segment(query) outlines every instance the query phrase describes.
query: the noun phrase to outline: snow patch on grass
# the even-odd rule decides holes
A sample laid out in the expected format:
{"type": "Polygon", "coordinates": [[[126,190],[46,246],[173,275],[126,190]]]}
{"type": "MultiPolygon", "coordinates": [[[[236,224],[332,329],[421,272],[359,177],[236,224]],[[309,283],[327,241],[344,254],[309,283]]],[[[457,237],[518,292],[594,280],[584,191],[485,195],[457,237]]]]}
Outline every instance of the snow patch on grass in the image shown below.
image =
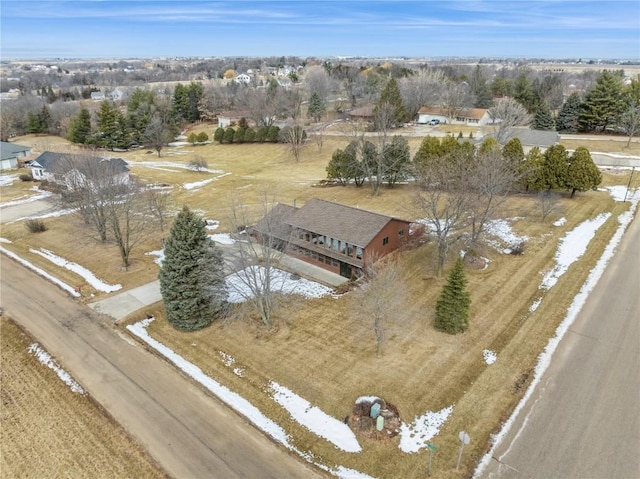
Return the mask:
{"type": "Polygon", "coordinates": [[[555,285],[560,277],[568,270],[569,266],[580,258],[585,252],[588,245],[601,225],[602,226],[611,215],[610,213],[602,213],[595,218],[585,221],[566,234],[560,241],[555,257],[556,264],[554,268],[545,274],[539,288],[544,290],[548,290],[555,285]]]}
{"type": "Polygon", "coordinates": [[[489,221],[486,228],[486,232],[489,236],[493,236],[497,240],[491,240],[487,242],[497,250],[505,254],[511,254],[512,248],[521,243],[528,241],[530,237],[524,236],[520,236],[514,233],[509,222],[515,220],[516,218],[511,219],[501,219],[489,221]]]}
{"type": "Polygon", "coordinates": [[[308,401],[297,395],[287,388],[272,381],[270,385],[273,391],[272,397],[279,404],[286,409],[294,420],[317,435],[327,440],[333,444],[338,448],[348,452],[360,452],[362,449],[357,440],[353,432],[347,424],[328,415],[316,406],[311,405],[308,401]]]}
{"type": "Polygon", "coordinates": [[[566,222],[567,221],[565,217],[561,217],[552,224],[557,227],[563,226],[566,222]]]}
{"type": "Polygon", "coordinates": [[[33,271],[37,274],[50,281],[58,286],[67,292],[71,295],[75,297],[81,297],[80,293],[76,291],[73,287],[67,284],[38,267],[27,261],[22,258],[14,253],[0,246],[0,252],[11,258],[12,258],[33,271]]]}
{"type": "Polygon", "coordinates": [[[401,424],[401,430],[400,449],[406,453],[414,453],[426,448],[426,443],[439,433],[439,429],[445,422],[453,410],[453,405],[436,412],[429,411],[421,416],[415,418],[411,424],[401,424]]]}
{"type": "Polygon", "coordinates": [[[59,378],[61,380],[67,385],[68,385],[73,392],[85,395],[85,392],[81,386],[73,379],[71,375],[58,365],[54,359],[37,343],[32,343],[28,348],[28,352],[37,358],[38,361],[42,364],[53,370],[59,378]]]}
{"type": "Polygon", "coordinates": [[[54,254],[50,251],[43,248],[37,250],[30,248],[30,252],[41,256],[55,264],[75,273],[82,277],[85,281],[98,291],[109,293],[120,290],[123,286],[119,284],[111,285],[97,278],[91,271],[84,267],[54,254]]]}
{"type": "Polygon", "coordinates": [[[490,365],[496,362],[497,358],[497,356],[495,352],[491,350],[486,349],[484,350],[483,351],[483,356],[484,362],[488,365],[490,365]]]}
{"type": "Polygon", "coordinates": [[[216,234],[208,235],[214,242],[225,245],[232,245],[236,243],[236,240],[232,238],[231,237],[228,233],[218,233],[216,234]]]}

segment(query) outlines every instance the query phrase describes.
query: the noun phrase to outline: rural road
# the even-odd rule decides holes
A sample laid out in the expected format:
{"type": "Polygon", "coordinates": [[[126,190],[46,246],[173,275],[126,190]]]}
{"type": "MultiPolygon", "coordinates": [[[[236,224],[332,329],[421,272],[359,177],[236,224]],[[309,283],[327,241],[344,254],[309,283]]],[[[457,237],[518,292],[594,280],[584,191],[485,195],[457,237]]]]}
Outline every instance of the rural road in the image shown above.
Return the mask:
{"type": "Polygon", "coordinates": [[[24,326],[60,363],[156,460],[169,474],[178,479],[205,478],[305,478],[324,477],[274,443],[224,405],[203,391],[171,366],[116,329],[111,321],[72,299],[55,286],[5,256],[0,256],[1,307],[18,323],[24,326]]]}
{"type": "Polygon", "coordinates": [[[597,479],[640,479],[640,220],[636,217],[630,225],[614,257],[571,328],[562,340],[550,366],[511,430],[495,451],[493,459],[481,477],[492,479],[530,478],[597,479]]]}

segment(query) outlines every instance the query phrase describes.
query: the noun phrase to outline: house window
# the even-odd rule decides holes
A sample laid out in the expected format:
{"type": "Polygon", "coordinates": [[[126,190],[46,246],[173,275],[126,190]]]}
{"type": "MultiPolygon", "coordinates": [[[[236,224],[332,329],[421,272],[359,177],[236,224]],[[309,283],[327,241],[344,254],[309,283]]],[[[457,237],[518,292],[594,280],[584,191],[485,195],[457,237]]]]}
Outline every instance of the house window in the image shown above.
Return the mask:
{"type": "Polygon", "coordinates": [[[398,236],[400,237],[404,236],[404,229],[400,229],[398,232],[398,236]]]}
{"type": "Polygon", "coordinates": [[[353,245],[349,244],[347,244],[347,256],[352,257],[353,257],[353,252],[354,250],[353,245]]]}
{"type": "Polygon", "coordinates": [[[383,246],[386,246],[389,242],[389,237],[387,236],[388,237],[384,237],[382,241],[383,246]]]}
{"type": "Polygon", "coordinates": [[[338,260],[334,259],[332,259],[332,264],[334,267],[338,267],[339,265],[339,264],[338,260]]]}
{"type": "Polygon", "coordinates": [[[363,248],[359,247],[357,247],[356,250],[356,258],[360,260],[362,259],[363,255],[363,248]]]}

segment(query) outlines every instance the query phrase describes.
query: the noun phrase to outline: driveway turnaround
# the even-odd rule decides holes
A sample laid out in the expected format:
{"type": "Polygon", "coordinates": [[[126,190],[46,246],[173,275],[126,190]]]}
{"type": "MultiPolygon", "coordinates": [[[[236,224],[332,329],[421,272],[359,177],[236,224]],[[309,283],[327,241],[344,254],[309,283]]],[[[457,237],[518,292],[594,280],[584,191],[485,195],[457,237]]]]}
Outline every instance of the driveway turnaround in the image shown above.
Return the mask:
{"type": "Polygon", "coordinates": [[[1,306],[9,316],[28,330],[42,345],[150,454],[170,475],[178,479],[205,478],[279,478],[318,478],[325,477],[277,445],[235,413],[200,388],[167,363],[115,328],[112,321],[72,299],[58,288],[4,255],[0,260],[1,306]]]}

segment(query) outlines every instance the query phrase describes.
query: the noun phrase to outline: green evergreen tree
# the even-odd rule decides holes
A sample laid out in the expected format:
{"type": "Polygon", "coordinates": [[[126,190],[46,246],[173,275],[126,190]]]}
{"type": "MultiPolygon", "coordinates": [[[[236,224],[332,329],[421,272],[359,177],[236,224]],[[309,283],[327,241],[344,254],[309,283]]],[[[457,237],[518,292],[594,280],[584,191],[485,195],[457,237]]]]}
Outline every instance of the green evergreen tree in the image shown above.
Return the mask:
{"type": "Polygon", "coordinates": [[[247,143],[253,143],[255,140],[256,133],[254,129],[252,128],[247,128],[244,135],[244,142],[247,143]]]}
{"type": "Polygon", "coordinates": [[[578,132],[578,120],[582,101],[579,93],[573,92],[567,99],[563,105],[558,115],[556,122],[556,128],[558,132],[574,133],[578,132]]]}
{"type": "Polygon", "coordinates": [[[525,156],[523,147],[520,138],[514,137],[508,141],[505,145],[502,150],[502,157],[507,161],[514,165],[518,165],[524,160],[525,156]]]}
{"type": "Polygon", "coordinates": [[[38,134],[43,133],[43,129],[39,114],[31,112],[27,113],[27,133],[32,134],[38,134]]]}
{"type": "Polygon", "coordinates": [[[324,102],[318,93],[314,91],[309,100],[308,115],[311,119],[312,117],[315,122],[319,122],[325,112],[326,108],[324,102]]]}
{"type": "Polygon", "coordinates": [[[267,127],[261,126],[256,132],[254,141],[260,143],[264,142],[265,140],[268,129],[267,127]]]}
{"type": "Polygon", "coordinates": [[[628,97],[625,93],[625,88],[622,76],[617,72],[613,72],[605,70],[598,78],[595,85],[587,94],[581,106],[578,118],[579,130],[584,132],[597,131],[605,131],[607,128],[616,124],[619,118],[628,107],[628,97]]]}
{"type": "Polygon", "coordinates": [[[487,109],[493,106],[493,95],[490,87],[480,65],[477,65],[471,78],[470,79],[470,88],[475,97],[474,108],[480,108],[487,109]]]}
{"type": "Polygon", "coordinates": [[[563,189],[567,187],[567,177],[568,173],[569,157],[568,153],[563,145],[553,145],[546,150],[543,155],[542,169],[540,172],[540,176],[537,180],[539,189],[563,189]]]}
{"type": "Polygon", "coordinates": [[[235,131],[233,139],[233,143],[235,143],[239,144],[244,143],[245,128],[238,127],[235,131]]]}
{"type": "Polygon", "coordinates": [[[79,144],[89,144],[91,137],[91,116],[89,110],[82,107],[78,114],[78,116],[71,119],[68,135],[69,141],[79,144]]]}
{"type": "Polygon", "coordinates": [[[543,175],[544,157],[539,147],[533,147],[526,155],[524,161],[522,161],[516,171],[519,178],[519,184],[523,186],[527,192],[530,190],[539,191],[546,188],[543,175]]]}
{"type": "Polygon", "coordinates": [[[382,92],[379,100],[374,109],[374,115],[378,129],[385,129],[392,128],[403,123],[406,118],[406,112],[398,85],[395,78],[391,78],[382,92]]]}
{"type": "Polygon", "coordinates": [[[500,152],[500,145],[496,138],[489,136],[483,140],[478,149],[478,154],[482,155],[489,154],[493,152],[500,152]]]}
{"type": "Polygon", "coordinates": [[[225,129],[224,136],[224,143],[233,143],[235,134],[235,129],[230,126],[225,129]]]}
{"type": "Polygon", "coordinates": [[[594,189],[601,183],[602,179],[601,173],[596,165],[593,161],[588,149],[584,147],[578,147],[569,158],[567,173],[566,187],[571,189],[571,197],[574,197],[576,191],[584,192],[590,189],[594,189]]]}
{"type": "Polygon", "coordinates": [[[279,138],[280,130],[279,126],[273,125],[268,128],[266,135],[265,140],[271,142],[278,142],[279,138]]]}
{"type": "Polygon", "coordinates": [[[205,132],[200,132],[197,136],[197,142],[202,143],[204,143],[208,141],[209,139],[208,134],[205,132]]]}
{"type": "Polygon", "coordinates": [[[552,115],[548,105],[544,102],[535,112],[532,124],[532,128],[536,130],[552,131],[555,130],[555,122],[552,115]]]}
{"type": "Polygon", "coordinates": [[[338,149],[334,151],[326,169],[328,179],[337,181],[342,185],[346,184],[350,179],[349,170],[349,166],[351,159],[349,154],[346,150],[338,149]]]}
{"type": "Polygon", "coordinates": [[[193,331],[203,328],[225,312],[227,293],[224,276],[224,263],[221,251],[207,235],[205,222],[185,206],[176,218],[164,245],[165,257],[158,276],[167,319],[174,328],[184,331],[193,331]]]}
{"type": "Polygon", "coordinates": [[[444,153],[440,139],[429,135],[423,139],[420,146],[413,159],[414,165],[418,168],[422,168],[428,166],[433,161],[441,157],[444,153]]]}
{"type": "Polygon", "coordinates": [[[513,86],[514,92],[513,98],[526,108],[529,113],[534,113],[537,108],[538,99],[533,88],[533,84],[523,72],[516,80],[513,86]]]}
{"type": "Polygon", "coordinates": [[[214,135],[214,140],[220,143],[222,143],[224,139],[225,130],[221,127],[219,127],[215,130],[214,135]]]}
{"type": "Polygon", "coordinates": [[[52,125],[52,119],[50,109],[44,104],[38,115],[41,131],[43,133],[49,133],[52,125]]]}
{"type": "Polygon", "coordinates": [[[452,334],[456,334],[467,330],[469,326],[469,313],[471,302],[471,298],[469,293],[466,288],[467,284],[464,269],[464,264],[462,259],[458,258],[452,270],[436,304],[436,309],[434,326],[438,330],[452,334]]]}
{"type": "Polygon", "coordinates": [[[187,140],[191,145],[195,145],[198,141],[198,135],[194,132],[193,132],[188,135],[187,140]]]}

